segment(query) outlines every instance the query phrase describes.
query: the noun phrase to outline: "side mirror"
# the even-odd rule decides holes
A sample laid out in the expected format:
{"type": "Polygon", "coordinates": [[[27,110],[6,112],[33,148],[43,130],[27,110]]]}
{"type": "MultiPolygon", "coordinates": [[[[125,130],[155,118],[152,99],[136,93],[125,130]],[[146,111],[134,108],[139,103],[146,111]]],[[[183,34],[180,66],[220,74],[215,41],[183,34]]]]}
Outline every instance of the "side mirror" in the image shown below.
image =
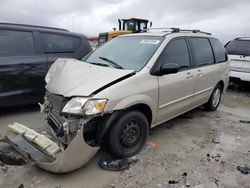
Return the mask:
{"type": "Polygon", "coordinates": [[[152,26],[152,21],[150,21],[150,29],[152,26]]]}
{"type": "Polygon", "coordinates": [[[178,64],[170,63],[169,64],[165,64],[161,66],[159,71],[159,75],[172,74],[176,73],[178,72],[180,68],[178,64]]]}

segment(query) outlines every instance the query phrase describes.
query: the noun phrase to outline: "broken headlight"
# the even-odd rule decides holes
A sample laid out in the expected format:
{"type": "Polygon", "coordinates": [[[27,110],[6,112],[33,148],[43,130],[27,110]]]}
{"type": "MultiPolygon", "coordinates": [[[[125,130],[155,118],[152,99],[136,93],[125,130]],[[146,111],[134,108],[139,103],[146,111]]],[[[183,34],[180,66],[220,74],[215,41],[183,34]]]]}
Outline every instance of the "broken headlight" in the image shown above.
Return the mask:
{"type": "Polygon", "coordinates": [[[82,108],[84,104],[85,104],[88,99],[79,97],[74,97],[76,98],[72,98],[64,107],[62,111],[62,112],[66,113],[75,114],[83,114],[83,110],[82,108]]]}
{"type": "Polygon", "coordinates": [[[107,100],[105,99],[89,99],[79,97],[75,97],[68,102],[63,109],[62,112],[66,113],[84,115],[93,115],[101,113],[104,109],[107,102],[107,100]]]}
{"type": "Polygon", "coordinates": [[[91,99],[87,101],[83,108],[83,110],[86,116],[87,115],[93,115],[98,114],[103,112],[107,102],[107,99],[91,99]]]}

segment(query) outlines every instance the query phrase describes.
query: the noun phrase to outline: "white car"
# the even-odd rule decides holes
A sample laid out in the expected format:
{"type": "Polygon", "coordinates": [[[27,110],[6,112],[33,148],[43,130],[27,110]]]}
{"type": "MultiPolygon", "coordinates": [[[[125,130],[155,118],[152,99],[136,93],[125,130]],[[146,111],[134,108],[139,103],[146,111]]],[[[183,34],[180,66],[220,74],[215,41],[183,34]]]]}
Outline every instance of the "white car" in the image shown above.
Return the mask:
{"type": "Polygon", "coordinates": [[[236,82],[239,81],[245,81],[250,82],[250,37],[245,37],[241,38],[237,38],[227,43],[225,47],[227,51],[230,61],[231,70],[230,73],[230,81],[236,82]]]}

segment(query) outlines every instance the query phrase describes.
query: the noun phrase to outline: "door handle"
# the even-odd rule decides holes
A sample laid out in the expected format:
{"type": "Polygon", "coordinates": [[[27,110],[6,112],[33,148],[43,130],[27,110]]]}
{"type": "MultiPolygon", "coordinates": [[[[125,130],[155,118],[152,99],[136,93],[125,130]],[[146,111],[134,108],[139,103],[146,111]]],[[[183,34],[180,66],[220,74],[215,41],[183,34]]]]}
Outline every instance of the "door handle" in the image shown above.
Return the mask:
{"type": "Polygon", "coordinates": [[[193,78],[193,75],[189,72],[187,72],[187,74],[186,78],[188,79],[193,78]]]}
{"type": "Polygon", "coordinates": [[[197,76],[202,76],[202,73],[200,69],[198,69],[197,71],[197,73],[198,71],[197,76]]]}

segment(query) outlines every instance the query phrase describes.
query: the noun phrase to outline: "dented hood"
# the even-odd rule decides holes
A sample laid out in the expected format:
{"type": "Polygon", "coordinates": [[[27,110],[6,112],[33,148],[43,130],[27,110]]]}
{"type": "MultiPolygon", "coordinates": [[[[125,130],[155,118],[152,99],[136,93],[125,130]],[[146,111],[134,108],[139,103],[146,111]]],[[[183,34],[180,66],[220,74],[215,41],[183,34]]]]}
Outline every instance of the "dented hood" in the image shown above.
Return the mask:
{"type": "Polygon", "coordinates": [[[94,65],[87,63],[74,59],[58,59],[50,68],[46,76],[45,80],[47,84],[46,89],[50,92],[67,97],[76,96],[89,96],[95,91],[108,84],[116,80],[134,72],[133,70],[127,70],[117,69],[109,67],[105,67],[94,65]]]}

